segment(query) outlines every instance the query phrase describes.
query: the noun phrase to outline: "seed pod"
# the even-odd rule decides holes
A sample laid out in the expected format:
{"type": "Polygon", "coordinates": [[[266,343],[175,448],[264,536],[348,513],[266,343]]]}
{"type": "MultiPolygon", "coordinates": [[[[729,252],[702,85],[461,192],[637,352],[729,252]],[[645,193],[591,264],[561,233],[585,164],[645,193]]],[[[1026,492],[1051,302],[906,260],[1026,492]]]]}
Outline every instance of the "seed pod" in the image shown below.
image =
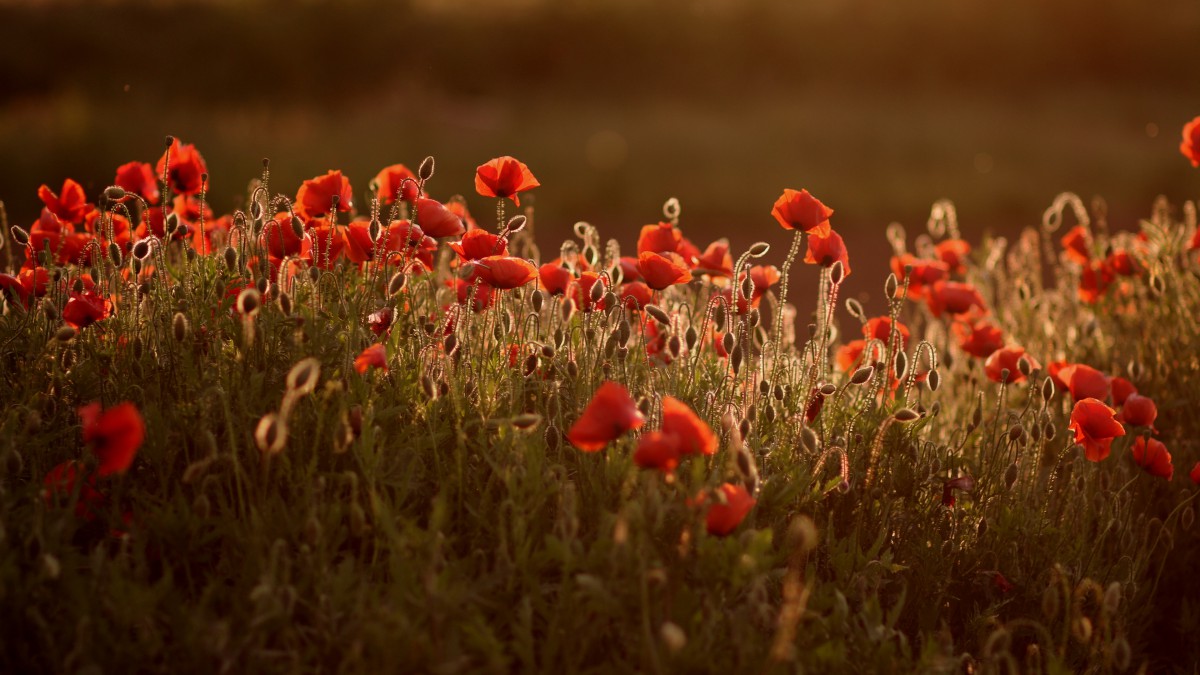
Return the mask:
{"type": "Polygon", "coordinates": [[[748,249],[748,255],[752,258],[760,258],[766,255],[770,249],[770,245],[765,242],[757,242],[748,249]]]}
{"type": "Polygon", "coordinates": [[[908,422],[919,418],[921,416],[915,411],[908,408],[904,408],[897,411],[893,416],[898,422],[908,422]]]}
{"type": "Polygon", "coordinates": [[[423,181],[427,181],[431,179],[435,171],[435,161],[433,156],[428,156],[420,163],[418,171],[418,177],[423,181]]]}
{"type": "Polygon", "coordinates": [[[670,326],[670,318],[666,312],[656,305],[648,304],[643,308],[645,312],[661,324],[665,326],[670,326]]]}
{"type": "Polygon", "coordinates": [[[287,426],[277,413],[271,412],[261,418],[256,428],[255,435],[256,444],[260,451],[269,455],[277,454],[282,451],[287,439],[287,426]]]}
{"type": "Polygon", "coordinates": [[[895,297],[898,289],[898,281],[896,275],[890,272],[885,283],[885,296],[890,299],[895,297]]]}
{"type": "Polygon", "coordinates": [[[856,385],[861,385],[870,380],[874,372],[874,367],[870,365],[866,365],[857,369],[852,375],[850,379],[850,383],[856,385]]]}
{"type": "Polygon", "coordinates": [[[509,219],[504,229],[508,231],[511,234],[515,234],[521,231],[527,225],[527,218],[523,215],[516,215],[509,219]]]}
{"type": "Polygon", "coordinates": [[[938,370],[932,370],[928,372],[927,385],[931,392],[936,392],[940,385],[940,374],[938,370]]]}

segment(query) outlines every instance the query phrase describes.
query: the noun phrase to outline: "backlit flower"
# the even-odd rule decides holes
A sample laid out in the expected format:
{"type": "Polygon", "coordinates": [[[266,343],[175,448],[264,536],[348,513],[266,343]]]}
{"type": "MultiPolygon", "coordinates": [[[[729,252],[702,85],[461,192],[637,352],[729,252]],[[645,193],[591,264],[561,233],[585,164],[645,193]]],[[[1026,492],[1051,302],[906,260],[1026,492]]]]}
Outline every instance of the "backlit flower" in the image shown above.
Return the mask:
{"type": "Polygon", "coordinates": [[[1155,439],[1147,439],[1140,435],[1135,440],[1131,450],[1131,455],[1135,463],[1152,475],[1163,478],[1170,481],[1173,476],[1174,469],[1171,455],[1163,443],[1155,439]]]}
{"type": "Polygon", "coordinates": [[[813,196],[805,189],[800,191],[786,189],[774,204],[772,214],[784,229],[801,230],[812,234],[827,235],[829,230],[829,219],[834,212],[813,196]]]}
{"type": "Polygon", "coordinates": [[[475,180],[476,190],[481,195],[487,197],[510,198],[519,206],[519,193],[538,187],[540,184],[525,164],[510,156],[503,156],[489,161],[477,167],[475,180]]]}
{"type": "Polygon", "coordinates": [[[829,229],[825,236],[815,232],[809,235],[807,243],[808,247],[804,262],[829,267],[840,260],[843,267],[843,279],[851,274],[848,256],[848,252],[842,238],[836,231],[829,229]]]}
{"type": "Polygon", "coordinates": [[[1075,432],[1075,443],[1083,445],[1087,459],[1094,462],[1103,461],[1110,453],[1112,439],[1125,435],[1125,430],[1115,418],[1115,411],[1097,399],[1087,398],[1076,403],[1072,411],[1068,428],[1075,432]]]}
{"type": "MultiPolygon", "coordinates": [[[[755,505],[756,501],[743,486],[729,483],[724,483],[714,491],[714,502],[708,510],[706,517],[706,529],[708,533],[717,536],[725,536],[731,533],[739,526],[755,505]]],[[[706,494],[702,493],[697,499],[695,503],[702,506],[707,503],[709,498],[706,494]]]]}
{"type": "Polygon", "coordinates": [[[1182,130],[1182,141],[1180,145],[1180,150],[1183,155],[1190,160],[1195,167],[1200,167],[1200,116],[1197,117],[1185,124],[1182,130]]]}
{"type": "Polygon", "coordinates": [[[338,196],[337,211],[344,212],[351,210],[353,203],[353,191],[349,180],[338,170],[331,170],[325,174],[304,181],[298,191],[294,205],[295,212],[306,219],[326,215],[333,209],[333,197],[338,196]]]}
{"type": "Polygon", "coordinates": [[[125,473],[131,465],[144,439],[145,427],[142,417],[135,405],[126,401],[103,411],[99,402],[80,407],[78,411],[83,429],[83,438],[99,461],[97,472],[100,477],[125,473]]]}
{"type": "Polygon", "coordinates": [[[644,423],[644,418],[627,390],[621,385],[612,381],[606,381],[597,389],[588,405],[579,418],[568,431],[567,436],[571,443],[581,450],[589,452],[599,451],[612,441],[629,431],[639,429],[644,423]]]}
{"type": "Polygon", "coordinates": [[[156,175],[161,177],[164,173],[169,156],[170,165],[167,174],[168,183],[175,192],[186,195],[198,194],[201,190],[203,185],[202,176],[208,171],[204,160],[193,144],[183,144],[178,139],[174,139],[171,147],[159,160],[155,169],[156,175]]]}
{"type": "Polygon", "coordinates": [[[712,429],[684,402],[671,396],[665,396],[662,401],[662,432],[676,436],[680,440],[679,451],[683,454],[696,454],[711,455],[715,454],[718,446],[718,439],[712,429]]]}
{"type": "Polygon", "coordinates": [[[1036,369],[1041,366],[1033,357],[1025,352],[1024,348],[1017,346],[1009,346],[997,350],[988,357],[985,363],[985,372],[988,378],[995,382],[1001,382],[1003,371],[1008,370],[1007,380],[1009,384],[1025,380],[1025,375],[1021,371],[1019,366],[1022,359],[1026,360],[1031,369],[1036,369]]]}
{"type": "Polygon", "coordinates": [[[374,368],[381,369],[385,372],[388,372],[386,347],[380,343],[376,343],[367,347],[355,358],[354,365],[356,371],[360,374],[365,374],[369,369],[374,368]]]}

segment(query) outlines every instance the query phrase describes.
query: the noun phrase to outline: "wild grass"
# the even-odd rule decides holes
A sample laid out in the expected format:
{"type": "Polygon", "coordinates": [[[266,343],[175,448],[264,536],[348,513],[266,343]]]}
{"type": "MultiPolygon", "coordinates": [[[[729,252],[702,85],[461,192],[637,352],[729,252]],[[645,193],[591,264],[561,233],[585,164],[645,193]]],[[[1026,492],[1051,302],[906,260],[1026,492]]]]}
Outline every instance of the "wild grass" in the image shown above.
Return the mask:
{"type": "MultiPolygon", "coordinates": [[[[1200,656],[1194,485],[1186,474],[1199,457],[1197,342],[1200,280],[1194,251],[1195,208],[1156,203],[1141,228],[1145,240],[1109,230],[1102,212],[1064,196],[1018,239],[980,241],[957,277],[981,290],[993,323],[1044,367],[1023,360],[998,383],[957,343],[949,320],[906,298],[912,280],[855,267],[888,291],[890,315],[912,329],[906,347],[893,331],[847,372],[835,367],[835,351],[861,335],[862,309],[836,300],[838,266],[791,264],[803,239],[764,223],[763,243],[739,260],[785,267],[781,285],[761,290],[703,275],[654,295],[664,322],[617,300],[620,244],[582,223],[560,251],[575,277],[585,265],[607,277],[590,299],[607,301],[603,310],[528,286],[497,292],[489,308],[473,312],[446,283],[471,272],[440,242],[431,272],[406,271],[381,254],[360,267],[344,259],[283,262],[268,276],[263,238],[278,207],[266,171],[247,195],[248,208],[204,255],[165,230],[146,248],[96,256],[84,266],[27,253],[48,272],[46,293],[24,302],[10,289],[0,319],[3,412],[0,421],[0,662],[5,672],[1134,672],[1183,671],[1200,656]],[[1050,385],[1046,365],[1059,361],[1085,364],[1130,381],[1159,406],[1155,427],[1175,458],[1174,480],[1151,476],[1131,459],[1132,427],[1103,462],[1088,462],[1071,433],[1072,393],[1050,385]],[[78,406],[133,401],[144,419],[146,435],[130,471],[96,481],[106,501],[87,517],[76,514],[83,490],[50,491],[43,478],[62,461],[97,461],[82,438],[78,406]],[[717,454],[685,457],[672,475],[633,464],[639,435],[658,428],[664,396],[684,400],[721,438],[717,454]],[[616,381],[632,392],[648,422],[596,453],[581,452],[564,437],[604,381],[616,381]],[[1090,303],[1080,298],[1080,268],[1061,253],[1063,211],[1087,227],[1095,260],[1126,250],[1140,266],[1090,303]],[[727,482],[746,486],[758,501],[732,535],[710,535],[697,495],[727,482]],[[86,275],[113,304],[111,315],[89,326],[64,329],[64,308],[86,275]],[[797,321],[782,296],[818,292],[816,317],[797,321]],[[355,358],[374,342],[386,346],[387,368],[357,372],[355,358]],[[395,313],[390,329],[377,336],[370,316],[386,307],[395,313]],[[760,306],[739,315],[736,300],[764,290],[760,306]],[[728,358],[715,349],[714,328],[733,336],[728,358]]],[[[887,233],[894,251],[933,261],[932,244],[958,236],[953,210],[940,202],[925,234],[887,233]]],[[[513,255],[549,263],[533,244],[534,211],[525,208],[526,227],[508,241],[513,255]]],[[[96,201],[106,215],[126,203],[135,222],[147,214],[114,191],[96,201]]],[[[5,254],[13,272],[27,257],[5,223],[5,254]]],[[[663,218],[687,231],[687,216],[670,202],[663,218]]]]}

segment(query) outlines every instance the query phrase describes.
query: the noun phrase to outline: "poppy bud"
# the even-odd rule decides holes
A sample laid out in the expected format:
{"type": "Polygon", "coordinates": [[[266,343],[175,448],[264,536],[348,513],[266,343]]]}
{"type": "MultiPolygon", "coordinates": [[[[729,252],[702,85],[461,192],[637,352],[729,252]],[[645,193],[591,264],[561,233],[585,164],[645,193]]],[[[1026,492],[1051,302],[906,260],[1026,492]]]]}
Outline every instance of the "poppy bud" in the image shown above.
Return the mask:
{"type": "Polygon", "coordinates": [[[685,333],[684,341],[689,351],[695,348],[696,343],[698,339],[698,334],[696,330],[693,326],[690,326],[685,333]]]}
{"type": "Polygon", "coordinates": [[[929,371],[926,383],[931,392],[936,392],[940,385],[940,373],[936,370],[929,371]]]}
{"type": "Polygon", "coordinates": [[[760,258],[766,255],[769,251],[770,247],[768,243],[762,242],[757,242],[750,247],[747,254],[752,258],[760,258]]]}
{"type": "Polygon", "coordinates": [[[1004,477],[1005,484],[1007,489],[1011,489],[1018,477],[1019,469],[1017,463],[1013,461],[1006,470],[1004,477]]]}
{"type": "Polygon", "coordinates": [[[903,380],[906,374],[908,360],[907,355],[903,352],[897,352],[895,359],[895,375],[897,380],[903,380]]]}
{"type": "Polygon", "coordinates": [[[321,272],[319,268],[315,266],[308,268],[308,275],[311,282],[315,284],[319,281],[321,272]]]}
{"type": "Polygon", "coordinates": [[[718,331],[723,330],[726,318],[726,310],[724,304],[718,304],[715,309],[713,315],[713,319],[715,327],[718,331]]]}
{"type": "Polygon", "coordinates": [[[256,221],[261,221],[263,214],[263,208],[261,202],[257,201],[251,202],[250,211],[251,218],[256,221]]]}
{"type": "Polygon", "coordinates": [[[623,319],[617,327],[616,334],[617,340],[620,345],[624,345],[627,344],[631,336],[631,326],[629,322],[623,319]]]}
{"type": "Polygon", "coordinates": [[[178,213],[170,213],[166,218],[164,227],[166,235],[169,237],[178,229],[180,223],[178,213]]]}
{"type": "Polygon", "coordinates": [[[904,408],[897,411],[893,416],[898,422],[908,422],[919,418],[919,414],[913,410],[908,408],[904,408]]]}
{"type": "Polygon", "coordinates": [[[575,304],[573,299],[568,298],[560,305],[561,314],[563,322],[569,322],[575,311],[575,304]]]}
{"type": "Polygon", "coordinates": [[[418,177],[423,181],[427,181],[431,179],[435,171],[435,161],[433,156],[428,156],[420,163],[418,170],[418,177]]]}
{"type": "Polygon", "coordinates": [[[646,305],[643,309],[653,318],[661,324],[665,326],[670,326],[670,318],[666,312],[656,305],[646,305]]]}
{"type": "Polygon", "coordinates": [[[261,277],[256,280],[255,285],[256,290],[258,290],[260,294],[264,294],[267,292],[269,283],[265,277],[261,277]]]}
{"type": "Polygon", "coordinates": [[[850,379],[850,384],[861,385],[870,380],[874,372],[874,367],[870,365],[866,365],[859,368],[853,373],[850,379]]]}
{"type": "Polygon", "coordinates": [[[105,189],[103,194],[105,198],[111,201],[119,201],[125,198],[126,192],[123,188],[117,185],[112,185],[105,189]]]}
{"type": "Polygon", "coordinates": [[[820,387],[818,391],[821,395],[825,397],[832,396],[837,390],[836,386],[830,383],[826,383],[820,387]]]}
{"type": "Polygon", "coordinates": [[[114,266],[120,267],[122,263],[122,257],[121,250],[115,242],[110,242],[108,246],[108,257],[114,266]]]}
{"type": "Polygon", "coordinates": [[[238,296],[236,302],[237,309],[239,313],[245,316],[253,316],[261,306],[261,295],[257,289],[251,288],[246,288],[241,291],[238,296]]]}
{"type": "Polygon", "coordinates": [[[669,220],[675,220],[680,216],[681,208],[679,200],[675,197],[671,197],[664,203],[663,210],[664,216],[669,220]]]}
{"type": "Polygon", "coordinates": [[[747,316],[747,324],[752,328],[758,326],[760,319],[760,313],[758,308],[751,308],[747,316]]]}
{"type": "Polygon", "coordinates": [[[143,260],[147,258],[150,253],[150,243],[148,239],[142,239],[135,244],[132,249],[132,254],[136,259],[143,260]]]}
{"type": "Polygon", "coordinates": [[[817,435],[811,427],[806,426],[801,429],[801,440],[804,447],[811,453],[815,453],[819,447],[819,440],[817,435]]]}
{"type": "Polygon", "coordinates": [[[287,440],[287,432],[286,425],[278,415],[272,412],[262,417],[256,428],[255,435],[256,444],[261,452],[269,455],[281,452],[287,440]]]}
{"type": "Polygon", "coordinates": [[[524,364],[524,373],[527,377],[533,374],[537,370],[538,364],[538,357],[536,353],[532,353],[526,357],[524,364]]]}
{"type": "Polygon", "coordinates": [[[739,432],[742,438],[746,438],[750,435],[751,429],[751,424],[750,419],[747,417],[741,420],[739,424],[739,432]]]}
{"type": "Polygon", "coordinates": [[[1046,377],[1043,381],[1040,391],[1043,399],[1048,400],[1052,398],[1055,392],[1055,386],[1051,377],[1046,377]]]}
{"type": "Polygon", "coordinates": [[[402,272],[395,272],[389,280],[387,290],[389,296],[395,295],[401,291],[405,287],[407,278],[402,272]]]}
{"type": "Polygon", "coordinates": [[[1047,422],[1044,427],[1043,434],[1047,441],[1052,441],[1056,435],[1056,429],[1055,425],[1051,422],[1047,422]]]}
{"type": "Polygon", "coordinates": [[[830,269],[830,280],[833,285],[836,286],[840,285],[844,278],[844,267],[842,262],[839,260],[834,262],[830,269]]]}
{"type": "Polygon", "coordinates": [[[1032,372],[1033,367],[1029,359],[1023,356],[1017,362],[1018,371],[1027,378],[1032,372]]]}
{"type": "Polygon", "coordinates": [[[741,285],[741,294],[743,298],[751,298],[755,288],[754,282],[750,276],[747,276],[743,278],[741,285]]]}
{"type": "Polygon", "coordinates": [[[544,440],[548,449],[553,452],[558,449],[561,443],[561,433],[555,425],[551,424],[546,430],[544,436],[544,440]]]}
{"type": "Polygon", "coordinates": [[[223,254],[224,262],[228,270],[232,271],[236,270],[238,263],[238,255],[236,250],[232,247],[226,247],[226,248],[223,254]]]}
{"type": "Polygon", "coordinates": [[[178,342],[183,342],[187,337],[190,331],[189,323],[185,315],[181,311],[174,314],[172,322],[172,328],[174,339],[178,342]]]}
{"type": "Polygon", "coordinates": [[[681,341],[678,335],[672,335],[669,339],[667,343],[668,352],[671,354],[672,358],[678,358],[681,351],[681,341]]]}
{"type": "Polygon", "coordinates": [[[739,372],[743,359],[743,350],[741,344],[737,344],[730,352],[730,361],[735,375],[739,372]]]}
{"type": "Polygon", "coordinates": [[[726,333],[722,339],[722,346],[726,354],[731,354],[735,346],[735,339],[732,333],[726,333]]]}
{"type": "MultiPolygon", "coordinates": [[[[291,296],[286,292],[280,291],[277,295],[277,300],[281,313],[285,316],[291,316],[293,309],[293,302],[291,296]]],[[[272,288],[276,288],[276,284],[272,284],[272,288]]]]}
{"type": "Polygon", "coordinates": [[[890,273],[885,283],[885,296],[890,299],[895,297],[898,286],[898,281],[894,273],[890,273]]]}
{"type": "Polygon", "coordinates": [[[382,227],[381,223],[377,218],[373,218],[370,222],[368,228],[368,237],[373,244],[378,242],[378,240],[382,232],[382,227]]]}
{"type": "Polygon", "coordinates": [[[527,218],[523,215],[516,215],[509,219],[504,228],[509,234],[515,234],[523,230],[527,223],[527,218]]]}
{"type": "Polygon", "coordinates": [[[433,379],[428,375],[423,375],[421,378],[421,385],[423,390],[427,397],[431,399],[436,398],[437,391],[433,379]]]}
{"type": "Polygon", "coordinates": [[[531,303],[535,312],[540,314],[543,308],[545,300],[545,294],[540,290],[535,289],[532,294],[531,303]]]}
{"type": "Polygon", "coordinates": [[[68,325],[64,325],[57,330],[54,338],[60,342],[68,342],[74,338],[76,334],[76,330],[72,327],[68,325]]]}

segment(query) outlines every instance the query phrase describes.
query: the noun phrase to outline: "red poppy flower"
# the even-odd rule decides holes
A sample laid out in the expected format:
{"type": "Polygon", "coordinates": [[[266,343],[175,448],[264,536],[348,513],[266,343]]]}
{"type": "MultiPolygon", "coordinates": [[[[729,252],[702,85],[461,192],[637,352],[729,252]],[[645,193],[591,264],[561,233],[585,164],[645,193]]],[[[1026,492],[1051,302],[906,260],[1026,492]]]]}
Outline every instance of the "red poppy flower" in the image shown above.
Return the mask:
{"type": "Polygon", "coordinates": [[[384,307],[374,312],[367,316],[367,324],[370,330],[377,336],[381,336],[389,332],[394,320],[394,310],[390,307],[384,307]]]}
{"type": "Polygon", "coordinates": [[[1115,411],[1097,399],[1087,398],[1076,403],[1072,411],[1071,418],[1068,428],[1075,432],[1075,442],[1083,445],[1087,459],[1097,463],[1110,455],[1111,443],[1114,438],[1125,435],[1125,430],[1115,418],[1115,411]]]}
{"type": "Polygon", "coordinates": [[[907,297],[914,300],[919,300],[924,297],[925,289],[940,281],[947,279],[949,275],[949,268],[947,264],[939,260],[924,260],[907,253],[897,257],[893,256],[890,263],[892,271],[900,283],[897,287],[897,295],[902,291],[904,281],[908,279],[907,297]],[[906,278],[905,269],[911,265],[911,273],[906,278]]]}
{"type": "Polygon", "coordinates": [[[1193,467],[1189,473],[1189,477],[1195,485],[1200,485],[1200,462],[1197,462],[1193,467]]]}
{"type": "Polygon", "coordinates": [[[600,300],[593,301],[591,289],[599,280],[599,274],[595,272],[584,271],[572,286],[573,295],[577,306],[581,308],[584,312],[590,312],[606,309],[606,302],[601,295],[600,300]]]}
{"type": "Polygon", "coordinates": [[[640,310],[653,302],[653,291],[645,283],[638,281],[623,283],[618,291],[618,295],[621,301],[630,309],[635,311],[640,310]]]}
{"type": "MultiPolygon", "coordinates": [[[[77,460],[69,460],[52,468],[43,479],[42,499],[49,507],[59,498],[65,499],[74,494],[81,474],[85,469],[84,464],[77,460]]],[[[105,497],[97,488],[94,473],[87,477],[79,488],[79,496],[75,506],[76,517],[89,521],[96,519],[105,501],[105,497]]]]}
{"type": "Polygon", "coordinates": [[[123,474],[129,469],[144,439],[145,427],[142,417],[134,404],[123,402],[102,412],[99,402],[79,407],[78,412],[83,428],[83,437],[99,460],[98,475],[104,477],[114,474],[123,474]]]}
{"type": "Polygon", "coordinates": [[[229,235],[229,230],[233,223],[233,218],[227,215],[213,220],[206,220],[202,229],[198,226],[189,228],[191,235],[190,247],[200,254],[205,255],[210,254],[218,250],[217,241],[228,241],[229,235]]]}
{"type": "Polygon", "coordinates": [[[283,257],[299,255],[302,249],[303,239],[297,236],[293,227],[291,215],[287,212],[281,212],[276,214],[274,218],[265,222],[260,238],[260,243],[264,245],[271,257],[282,259],[283,257]]]}
{"type": "Polygon", "coordinates": [[[473,262],[475,269],[474,274],[496,289],[510,289],[520,287],[538,278],[538,269],[530,262],[521,258],[501,255],[491,255],[473,262]]]}
{"type": "MultiPolygon", "coordinates": [[[[432,267],[432,252],[437,250],[437,242],[430,237],[426,236],[420,227],[413,225],[408,220],[397,220],[391,222],[386,228],[382,228],[378,244],[383,245],[390,262],[399,257],[419,260],[428,267],[432,267]]],[[[347,256],[357,265],[374,259],[377,243],[370,240],[370,222],[364,219],[351,222],[346,229],[347,256]]]]}
{"type": "Polygon", "coordinates": [[[510,156],[504,156],[490,160],[477,168],[475,181],[477,193],[486,197],[511,198],[519,207],[518,193],[540,186],[540,184],[525,164],[510,156]]]}
{"type": "Polygon", "coordinates": [[[1195,167],[1200,167],[1200,115],[1189,122],[1185,124],[1182,130],[1182,141],[1180,145],[1180,150],[1183,155],[1190,160],[1195,167]]]}
{"type": "Polygon", "coordinates": [[[714,277],[733,277],[733,261],[728,240],[721,239],[711,243],[701,255],[697,257],[696,270],[714,277]]]}
{"type": "Polygon", "coordinates": [[[808,403],[805,409],[805,419],[810,424],[816,420],[823,408],[825,397],[820,394],[820,388],[815,387],[809,392],[808,403]]]}
{"type": "Polygon", "coordinates": [[[1131,449],[1131,455],[1135,463],[1152,475],[1163,478],[1169,481],[1173,478],[1174,469],[1171,455],[1163,443],[1155,439],[1146,440],[1144,436],[1137,436],[1131,449]]]}
{"type": "Polygon", "coordinates": [[[829,219],[834,212],[809,193],[806,189],[798,191],[787,188],[774,204],[772,214],[784,229],[800,230],[813,234],[827,236],[830,227],[829,219]]]}
{"type": "Polygon", "coordinates": [[[662,290],[672,285],[686,283],[692,280],[692,275],[682,257],[675,253],[669,253],[665,254],[647,251],[639,254],[638,261],[638,268],[639,272],[649,287],[656,290],[662,290]]]}
{"type": "Polygon", "coordinates": [[[948,281],[938,281],[933,284],[926,296],[927,305],[935,317],[941,317],[944,312],[955,316],[967,313],[973,308],[977,308],[986,313],[986,304],[981,294],[972,284],[948,281]]]}
{"type": "MultiPolygon", "coordinates": [[[[892,328],[892,320],[887,316],[871,318],[863,327],[864,338],[880,340],[885,345],[889,344],[892,328]]],[[[910,332],[906,325],[896,320],[895,328],[899,336],[900,350],[906,349],[907,342],[910,336],[910,332]]]]}
{"type": "Polygon", "coordinates": [[[1078,295],[1081,301],[1090,304],[1096,303],[1103,295],[1112,283],[1115,277],[1113,271],[1106,261],[1101,261],[1094,264],[1085,264],[1081,271],[1080,284],[1078,291],[1078,295]]]}
{"type": "Polygon", "coordinates": [[[539,279],[541,287],[547,292],[556,295],[561,295],[566,293],[568,287],[574,278],[570,271],[560,265],[552,263],[546,263],[539,267],[539,279]]]}
{"type": "Polygon", "coordinates": [[[1121,416],[1126,424],[1133,426],[1152,427],[1158,413],[1156,405],[1153,400],[1148,397],[1133,393],[1124,400],[1121,411],[1121,416]]]}
{"type": "Polygon", "coordinates": [[[957,339],[958,346],[965,352],[978,358],[986,358],[1004,346],[1003,332],[997,327],[988,321],[966,322],[957,321],[952,326],[952,330],[957,339]]]}
{"type": "Polygon", "coordinates": [[[839,347],[836,352],[835,357],[836,367],[843,372],[848,372],[853,369],[861,356],[866,344],[866,340],[853,340],[839,347]]]}
{"type": "Polygon", "coordinates": [[[567,436],[571,443],[581,450],[589,452],[598,451],[626,432],[640,428],[644,423],[644,418],[627,390],[616,382],[606,381],[597,390],[582,414],[569,430],[567,436]]]}
{"type": "Polygon", "coordinates": [[[475,288],[472,306],[473,311],[480,312],[491,306],[493,299],[493,288],[480,278],[470,282],[457,277],[451,284],[455,288],[458,305],[466,305],[472,288],[475,288]]]}
{"type": "Polygon", "coordinates": [[[507,243],[497,235],[492,234],[483,229],[467,230],[459,241],[449,243],[449,247],[456,252],[462,262],[468,262],[491,256],[504,256],[508,255],[507,243]]]}
{"type": "Polygon", "coordinates": [[[338,170],[330,170],[325,175],[312,178],[304,181],[298,191],[293,208],[295,212],[305,219],[316,218],[330,213],[334,196],[338,197],[337,211],[342,212],[350,211],[353,206],[353,191],[349,180],[338,170]]]}
{"type": "Polygon", "coordinates": [[[663,253],[677,253],[682,239],[682,232],[671,223],[667,222],[661,222],[657,224],[646,225],[642,227],[637,244],[637,251],[639,255],[646,252],[663,253]]]}
{"type": "Polygon", "coordinates": [[[382,205],[390,205],[396,201],[397,191],[401,191],[400,198],[403,202],[411,202],[417,198],[419,193],[416,175],[403,164],[394,164],[383,169],[375,176],[374,181],[376,186],[378,199],[382,205]]]}
{"type": "Polygon", "coordinates": [[[679,451],[683,454],[697,454],[712,455],[716,453],[718,446],[718,438],[710,427],[684,402],[671,396],[665,396],[662,401],[662,432],[676,436],[680,440],[679,451]]]}
{"type": "Polygon", "coordinates": [[[203,158],[193,144],[183,144],[178,139],[174,139],[172,146],[159,160],[156,166],[156,176],[163,176],[169,151],[170,166],[167,175],[168,182],[172,189],[178,193],[186,195],[198,194],[202,188],[202,175],[208,172],[203,158]]]}
{"type": "Polygon", "coordinates": [[[1070,362],[1064,360],[1060,360],[1049,363],[1046,368],[1046,372],[1054,384],[1056,392],[1068,391],[1069,388],[1066,380],[1062,375],[1063,370],[1071,366],[1070,362]]]}
{"type": "Polygon", "coordinates": [[[346,244],[345,235],[342,229],[332,224],[328,219],[322,217],[309,220],[307,224],[308,235],[301,243],[300,257],[313,266],[323,269],[331,269],[343,252],[346,244]]]}
{"type": "Polygon", "coordinates": [[[950,272],[961,273],[965,271],[965,265],[971,250],[969,243],[961,239],[948,239],[937,244],[934,248],[936,255],[947,267],[950,272]]]}
{"type": "Polygon", "coordinates": [[[637,267],[638,262],[637,258],[630,256],[621,256],[618,260],[618,267],[621,273],[621,280],[624,282],[639,281],[643,281],[640,273],[637,267]]]}
{"type": "Polygon", "coordinates": [[[964,474],[953,479],[946,481],[943,486],[942,505],[948,508],[953,508],[956,504],[956,500],[955,491],[971,492],[975,485],[975,480],[972,476],[964,474]]]}
{"type": "Polygon", "coordinates": [[[641,436],[637,449],[633,456],[634,463],[639,467],[657,469],[668,474],[672,473],[679,463],[681,455],[680,450],[680,441],[677,436],[658,431],[650,431],[641,436]]]}
{"type": "Polygon", "coordinates": [[[465,201],[461,196],[457,195],[443,203],[444,208],[459,219],[467,230],[474,229],[478,227],[474,219],[470,214],[465,201]]]}
{"type": "Polygon", "coordinates": [[[82,329],[107,318],[110,311],[110,303],[99,294],[93,291],[76,292],[72,291],[69,299],[62,311],[63,318],[66,323],[76,329],[82,329]]]}
{"type": "Polygon", "coordinates": [[[1059,379],[1065,383],[1074,400],[1078,401],[1086,398],[1093,398],[1103,401],[1107,400],[1110,392],[1110,385],[1107,377],[1099,371],[1089,366],[1082,364],[1074,364],[1061,368],[1058,372],[1059,379]]]}
{"type": "Polygon", "coordinates": [[[1105,261],[1108,268],[1116,274],[1123,276],[1135,276],[1142,273],[1143,269],[1137,261],[1127,250],[1122,249],[1118,249],[1113,251],[1105,261]]]}
{"type": "Polygon", "coordinates": [[[1110,384],[1113,401],[1114,406],[1122,406],[1130,395],[1138,393],[1136,387],[1128,380],[1119,376],[1115,376],[1110,379],[1110,384]]]}
{"type": "Polygon", "coordinates": [[[844,277],[850,276],[851,271],[848,258],[848,252],[841,236],[830,228],[826,236],[815,232],[808,237],[808,249],[804,262],[810,264],[818,264],[825,267],[831,267],[834,262],[840,261],[843,265],[844,277]]]}
{"type": "Polygon", "coordinates": [[[381,369],[385,372],[388,372],[386,347],[380,343],[376,343],[367,347],[355,358],[354,365],[356,371],[360,374],[365,374],[369,369],[374,368],[381,369]]]}
{"type": "Polygon", "coordinates": [[[29,306],[28,299],[29,293],[19,278],[11,275],[0,273],[0,291],[3,291],[9,298],[11,302],[27,307],[29,306]]]}
{"type": "MultiPolygon", "coordinates": [[[[717,488],[717,500],[708,510],[706,518],[706,529],[710,535],[725,536],[731,533],[739,526],[755,505],[756,501],[743,486],[725,483],[717,488]]],[[[708,501],[708,494],[702,493],[695,499],[695,504],[702,506],[708,501]]]]}
{"type": "Polygon", "coordinates": [[[988,378],[996,382],[1001,382],[1002,371],[1008,369],[1008,383],[1016,383],[1025,379],[1025,375],[1020,371],[1019,362],[1022,358],[1027,360],[1031,368],[1035,369],[1040,368],[1040,364],[1030,355],[1025,352],[1024,348],[1017,346],[1011,346],[998,349],[989,356],[985,362],[985,372],[988,378]]]}
{"type": "Polygon", "coordinates": [[[42,297],[48,292],[49,288],[50,277],[48,271],[43,267],[39,266],[34,268],[24,267],[19,274],[19,280],[28,297],[42,297]]]}
{"type": "Polygon", "coordinates": [[[1087,229],[1081,225],[1077,225],[1067,232],[1061,239],[1067,258],[1084,266],[1089,265],[1091,259],[1090,248],[1090,236],[1087,229]]]}
{"type": "Polygon", "coordinates": [[[149,163],[134,161],[120,166],[116,171],[114,183],[126,191],[140,196],[151,204],[157,204],[160,194],[158,179],[149,163]]]}
{"type": "Polygon", "coordinates": [[[417,222],[428,237],[438,238],[462,235],[467,230],[464,222],[460,217],[451,211],[443,204],[435,200],[426,198],[418,198],[416,202],[417,222]]]}
{"type": "Polygon", "coordinates": [[[38,195],[48,210],[63,221],[77,224],[82,222],[83,218],[93,207],[87,201],[82,186],[74,180],[69,178],[64,181],[61,191],[57,194],[44,184],[39,187],[38,195]]]}

